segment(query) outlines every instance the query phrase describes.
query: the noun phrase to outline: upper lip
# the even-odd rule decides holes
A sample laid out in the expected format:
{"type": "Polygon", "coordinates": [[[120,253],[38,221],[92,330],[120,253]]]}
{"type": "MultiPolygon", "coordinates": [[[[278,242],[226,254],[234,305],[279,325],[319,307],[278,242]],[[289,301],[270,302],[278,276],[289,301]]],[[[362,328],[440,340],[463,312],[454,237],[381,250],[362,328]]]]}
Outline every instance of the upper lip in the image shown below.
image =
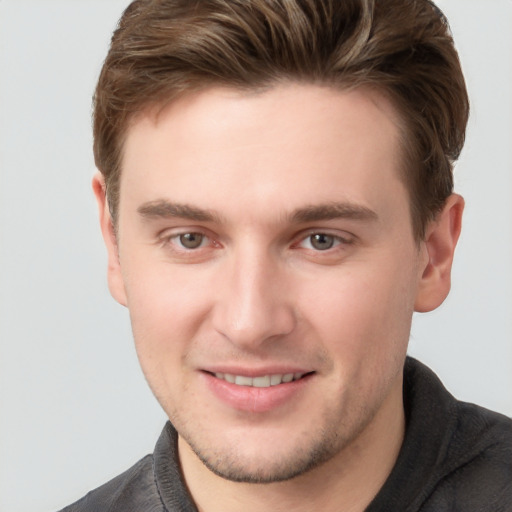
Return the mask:
{"type": "Polygon", "coordinates": [[[226,365],[215,365],[202,368],[203,371],[214,374],[218,373],[235,375],[238,376],[244,376],[253,378],[271,375],[298,374],[299,373],[304,374],[311,373],[314,371],[307,368],[296,366],[285,366],[283,365],[254,368],[226,365]]]}

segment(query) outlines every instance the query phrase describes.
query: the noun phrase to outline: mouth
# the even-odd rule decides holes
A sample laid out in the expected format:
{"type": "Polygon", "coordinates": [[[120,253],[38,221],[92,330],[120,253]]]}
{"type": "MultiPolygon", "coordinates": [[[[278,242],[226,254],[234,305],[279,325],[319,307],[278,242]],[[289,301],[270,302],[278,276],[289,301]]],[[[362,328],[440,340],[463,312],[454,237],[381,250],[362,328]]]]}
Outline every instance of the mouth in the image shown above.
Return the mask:
{"type": "Polygon", "coordinates": [[[314,372],[298,373],[272,374],[254,377],[217,372],[210,374],[219,379],[238,386],[242,386],[260,388],[267,388],[285,383],[288,383],[299,380],[314,372]]]}
{"type": "Polygon", "coordinates": [[[314,371],[307,372],[301,371],[276,373],[280,370],[256,372],[247,371],[245,375],[227,371],[212,370],[202,370],[207,386],[210,390],[221,402],[238,411],[243,411],[247,413],[263,413],[277,410],[286,404],[297,403],[295,400],[300,396],[315,373],[314,371]],[[254,373],[248,376],[247,373],[254,373]]]}

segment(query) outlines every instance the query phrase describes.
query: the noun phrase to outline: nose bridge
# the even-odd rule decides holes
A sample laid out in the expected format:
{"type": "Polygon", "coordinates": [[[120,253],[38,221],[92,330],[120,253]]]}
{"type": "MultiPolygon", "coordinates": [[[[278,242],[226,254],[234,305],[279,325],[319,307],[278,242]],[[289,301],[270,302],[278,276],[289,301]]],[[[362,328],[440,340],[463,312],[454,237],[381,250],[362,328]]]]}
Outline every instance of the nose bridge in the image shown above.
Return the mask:
{"type": "Polygon", "coordinates": [[[216,303],[215,328],[235,344],[255,347],[270,338],[287,334],[293,330],[294,318],[290,298],[286,292],[286,276],[278,257],[269,250],[261,247],[257,247],[252,243],[248,243],[234,249],[225,262],[224,280],[220,287],[216,303]]]}

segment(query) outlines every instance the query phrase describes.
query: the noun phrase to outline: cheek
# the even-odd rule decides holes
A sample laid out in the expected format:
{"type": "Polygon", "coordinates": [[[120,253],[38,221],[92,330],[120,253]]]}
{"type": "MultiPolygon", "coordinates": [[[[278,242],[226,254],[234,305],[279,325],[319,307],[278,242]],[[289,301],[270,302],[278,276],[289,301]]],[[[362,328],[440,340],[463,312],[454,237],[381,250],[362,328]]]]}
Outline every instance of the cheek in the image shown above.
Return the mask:
{"type": "Polygon", "coordinates": [[[340,271],[338,275],[333,274],[323,287],[318,283],[302,293],[303,303],[309,310],[308,318],[319,332],[322,339],[329,340],[331,350],[335,352],[344,352],[344,357],[351,359],[362,357],[368,358],[373,353],[381,356],[398,345],[404,347],[408,342],[415,295],[415,285],[413,274],[406,269],[400,269],[393,265],[383,265],[381,268],[376,264],[353,268],[350,272],[340,271]]]}
{"type": "Polygon", "coordinates": [[[128,267],[125,276],[125,285],[135,345],[142,369],[150,385],[160,378],[171,378],[177,371],[168,371],[182,366],[191,348],[191,342],[195,337],[208,311],[207,298],[208,287],[201,286],[199,282],[189,279],[186,272],[170,272],[171,266],[151,266],[143,265],[128,267]]]}
{"type": "Polygon", "coordinates": [[[316,334],[333,362],[333,371],[329,376],[330,388],[337,391],[332,395],[343,396],[352,409],[359,415],[361,404],[376,404],[383,399],[400,372],[407,352],[413,308],[412,293],[400,273],[387,274],[373,273],[354,273],[350,276],[340,277],[327,293],[318,293],[309,301],[315,308],[313,317],[309,317],[316,334]]]}
{"type": "Polygon", "coordinates": [[[128,305],[134,326],[143,325],[147,335],[152,337],[169,331],[177,333],[182,329],[192,327],[193,319],[204,314],[209,287],[205,285],[204,276],[198,270],[190,272],[189,268],[182,268],[166,263],[156,262],[152,264],[146,263],[152,259],[148,258],[127,266],[124,276],[128,305]]]}

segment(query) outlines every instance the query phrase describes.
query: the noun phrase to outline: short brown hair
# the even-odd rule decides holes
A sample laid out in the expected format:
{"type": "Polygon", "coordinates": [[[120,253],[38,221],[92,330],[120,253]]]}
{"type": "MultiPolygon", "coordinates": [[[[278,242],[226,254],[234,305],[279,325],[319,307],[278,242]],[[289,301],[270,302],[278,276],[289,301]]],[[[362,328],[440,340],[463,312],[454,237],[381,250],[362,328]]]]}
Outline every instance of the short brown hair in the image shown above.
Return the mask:
{"type": "Polygon", "coordinates": [[[397,110],[403,123],[404,179],[410,192],[413,229],[417,240],[424,237],[426,223],[438,213],[453,190],[453,165],[463,146],[469,106],[464,80],[447,21],[438,8],[429,0],[134,0],[125,11],[113,36],[110,49],[103,66],[94,97],[94,152],[96,165],[104,175],[112,218],[116,222],[119,199],[119,184],[124,136],[131,119],[150,105],[162,105],[185,93],[219,85],[243,90],[265,88],[283,81],[296,81],[345,88],[370,86],[386,94],[397,110]]]}

